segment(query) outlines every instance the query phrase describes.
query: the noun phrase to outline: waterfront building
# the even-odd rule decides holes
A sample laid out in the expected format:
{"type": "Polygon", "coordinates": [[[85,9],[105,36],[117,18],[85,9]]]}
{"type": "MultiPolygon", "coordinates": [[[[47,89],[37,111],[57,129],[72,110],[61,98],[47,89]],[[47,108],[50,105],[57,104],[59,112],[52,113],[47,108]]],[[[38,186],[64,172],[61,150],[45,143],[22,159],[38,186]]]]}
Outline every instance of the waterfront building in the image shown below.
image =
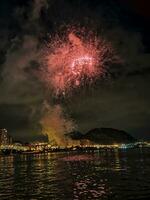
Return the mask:
{"type": "Polygon", "coordinates": [[[0,129],[0,145],[7,145],[12,144],[12,137],[9,135],[7,130],[5,129],[0,129]]]}

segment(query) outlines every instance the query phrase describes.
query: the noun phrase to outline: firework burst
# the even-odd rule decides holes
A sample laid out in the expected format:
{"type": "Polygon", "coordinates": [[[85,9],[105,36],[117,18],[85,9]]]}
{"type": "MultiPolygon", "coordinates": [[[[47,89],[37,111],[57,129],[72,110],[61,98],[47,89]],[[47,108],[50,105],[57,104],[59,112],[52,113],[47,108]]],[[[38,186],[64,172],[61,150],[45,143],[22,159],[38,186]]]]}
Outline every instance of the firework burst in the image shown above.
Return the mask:
{"type": "Polygon", "coordinates": [[[85,84],[90,84],[96,79],[100,77],[104,74],[105,70],[105,66],[106,62],[110,59],[112,52],[110,45],[106,44],[106,42],[99,39],[92,34],[88,35],[85,31],[84,34],[77,34],[77,31],[68,31],[62,36],[58,36],[58,35],[51,39],[47,46],[44,56],[44,70],[42,70],[43,76],[42,76],[44,81],[47,85],[53,92],[54,95],[58,96],[62,95],[64,96],[71,93],[75,89],[79,88],[85,84]]]}

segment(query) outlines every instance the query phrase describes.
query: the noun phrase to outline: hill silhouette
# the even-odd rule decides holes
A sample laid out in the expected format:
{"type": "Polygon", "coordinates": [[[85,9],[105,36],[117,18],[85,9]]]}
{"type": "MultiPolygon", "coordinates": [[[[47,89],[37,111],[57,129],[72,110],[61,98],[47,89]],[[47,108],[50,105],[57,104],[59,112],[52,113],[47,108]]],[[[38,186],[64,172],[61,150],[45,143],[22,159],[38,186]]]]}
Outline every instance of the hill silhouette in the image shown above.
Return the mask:
{"type": "Polygon", "coordinates": [[[69,136],[71,139],[76,140],[88,140],[96,144],[106,144],[123,143],[131,143],[136,141],[137,140],[128,133],[124,131],[111,128],[96,128],[94,129],[93,129],[84,134],[80,133],[82,132],[76,131],[72,132],[66,135],[69,136]]]}

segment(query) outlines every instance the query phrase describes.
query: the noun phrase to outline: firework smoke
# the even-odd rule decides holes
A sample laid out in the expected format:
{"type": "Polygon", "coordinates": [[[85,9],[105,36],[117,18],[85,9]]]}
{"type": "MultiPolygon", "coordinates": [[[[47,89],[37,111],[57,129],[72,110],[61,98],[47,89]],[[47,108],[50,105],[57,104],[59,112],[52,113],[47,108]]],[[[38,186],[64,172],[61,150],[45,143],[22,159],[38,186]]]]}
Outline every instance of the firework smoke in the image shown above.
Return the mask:
{"type": "Polygon", "coordinates": [[[74,31],[68,31],[62,36],[58,36],[51,38],[51,42],[48,45],[44,58],[44,64],[45,68],[42,69],[42,76],[41,76],[43,80],[49,88],[53,91],[53,95],[58,96],[70,94],[73,90],[82,86],[85,84],[91,84],[95,80],[103,75],[105,71],[105,66],[107,62],[111,59],[112,51],[111,47],[103,41],[97,38],[91,34],[88,35],[84,33],[77,37],[77,33],[74,31]]]}
{"type": "Polygon", "coordinates": [[[65,116],[64,112],[61,106],[59,105],[50,106],[48,103],[44,103],[43,108],[43,115],[41,120],[40,123],[42,127],[42,133],[48,135],[49,142],[54,145],[63,146],[71,145],[73,142],[67,138],[66,138],[64,134],[72,131],[75,129],[75,125],[72,120],[67,118],[67,116],[65,116]]]}

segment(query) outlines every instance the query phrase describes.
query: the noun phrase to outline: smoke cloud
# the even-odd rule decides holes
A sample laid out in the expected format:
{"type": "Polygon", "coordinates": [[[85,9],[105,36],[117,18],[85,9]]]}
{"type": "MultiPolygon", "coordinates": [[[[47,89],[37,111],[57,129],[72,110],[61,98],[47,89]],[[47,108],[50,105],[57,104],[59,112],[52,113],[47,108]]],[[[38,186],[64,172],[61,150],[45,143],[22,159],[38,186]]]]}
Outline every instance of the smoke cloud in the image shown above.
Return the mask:
{"type": "Polygon", "coordinates": [[[44,102],[42,110],[43,114],[40,123],[42,127],[42,133],[48,135],[49,142],[54,145],[62,146],[66,146],[74,142],[72,142],[72,141],[67,138],[66,138],[64,134],[67,133],[71,132],[76,129],[74,122],[70,119],[69,119],[65,116],[63,108],[59,104],[57,105],[52,106],[45,102],[44,102]]]}
{"type": "MultiPolygon", "coordinates": [[[[23,28],[25,33],[22,37],[18,37],[14,38],[11,44],[10,48],[8,48],[5,58],[6,61],[3,65],[3,69],[1,75],[2,76],[1,89],[3,91],[3,95],[0,99],[0,103],[3,104],[12,105],[17,108],[20,104],[23,110],[19,110],[23,122],[27,116],[28,130],[30,133],[29,128],[30,126],[31,130],[33,136],[35,130],[40,127],[40,133],[46,135],[51,143],[57,145],[67,145],[69,141],[66,140],[64,134],[74,130],[75,126],[73,122],[64,114],[64,110],[61,105],[52,105],[49,103],[43,103],[47,97],[44,93],[44,89],[33,72],[37,72],[36,65],[38,66],[40,62],[41,51],[40,46],[41,46],[39,38],[39,22],[40,14],[42,9],[47,9],[48,7],[47,1],[43,0],[34,0],[32,6],[32,12],[28,12],[29,20],[25,23],[23,28]],[[33,23],[35,28],[36,26],[38,31],[33,34],[27,34],[28,30],[31,29],[33,23]],[[30,112],[25,114],[24,108],[30,112]],[[22,112],[24,112],[22,117],[22,112]]],[[[16,16],[22,14],[21,10],[17,10],[16,16]]],[[[47,102],[51,102],[49,98],[47,102]]],[[[17,119],[19,123],[21,121],[17,119]]]]}

